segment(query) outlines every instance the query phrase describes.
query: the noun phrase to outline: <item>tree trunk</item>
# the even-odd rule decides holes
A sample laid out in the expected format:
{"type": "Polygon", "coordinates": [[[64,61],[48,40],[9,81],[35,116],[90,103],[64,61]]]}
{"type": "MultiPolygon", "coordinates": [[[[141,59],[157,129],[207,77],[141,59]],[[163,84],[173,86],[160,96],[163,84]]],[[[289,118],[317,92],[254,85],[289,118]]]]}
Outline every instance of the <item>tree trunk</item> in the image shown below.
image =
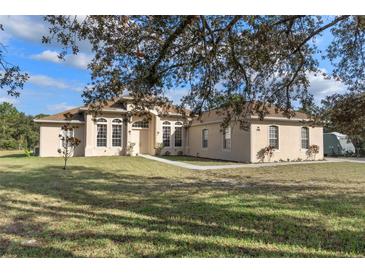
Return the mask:
{"type": "Polygon", "coordinates": [[[67,157],[65,157],[64,160],[64,165],[63,169],[66,170],[67,161],[67,157]]]}
{"type": "Polygon", "coordinates": [[[356,146],[356,157],[359,158],[360,157],[360,153],[361,147],[360,146],[356,146]]]}

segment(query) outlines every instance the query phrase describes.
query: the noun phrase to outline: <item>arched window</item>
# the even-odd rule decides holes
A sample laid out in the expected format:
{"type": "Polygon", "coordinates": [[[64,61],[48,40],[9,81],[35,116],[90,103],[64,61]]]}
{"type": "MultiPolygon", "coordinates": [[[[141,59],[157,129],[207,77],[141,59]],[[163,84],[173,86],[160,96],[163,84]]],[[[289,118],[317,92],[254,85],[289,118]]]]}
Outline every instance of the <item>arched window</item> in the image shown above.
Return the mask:
{"type": "Polygon", "coordinates": [[[148,128],[149,126],[149,122],[146,120],[139,120],[141,121],[137,121],[132,124],[132,128],[148,128]]]}
{"type": "Polygon", "coordinates": [[[114,119],[113,118],[112,123],[119,124],[123,123],[122,122],[122,120],[120,119],[114,119]]]}
{"type": "Polygon", "coordinates": [[[270,126],[269,129],[269,145],[276,149],[279,149],[279,133],[278,126],[270,126]]]}
{"type": "Polygon", "coordinates": [[[164,147],[170,147],[171,130],[171,123],[167,121],[165,121],[164,120],[162,129],[163,135],[163,143],[164,147]]]}
{"type": "Polygon", "coordinates": [[[97,134],[96,139],[97,147],[106,147],[107,145],[107,120],[103,118],[99,118],[96,122],[97,122],[97,134]]]}
{"type": "Polygon", "coordinates": [[[309,128],[307,127],[302,127],[301,130],[301,148],[304,149],[308,149],[309,145],[309,128]]]}
{"type": "Polygon", "coordinates": [[[175,122],[175,137],[174,135],[175,143],[175,147],[182,147],[182,132],[183,128],[182,127],[183,123],[181,122],[175,122]]]}
{"type": "Polygon", "coordinates": [[[122,145],[122,120],[120,119],[113,119],[112,122],[112,146],[115,147],[121,147],[122,145]]]}
{"type": "Polygon", "coordinates": [[[98,123],[107,123],[107,120],[103,118],[99,118],[95,121],[98,123]]]}

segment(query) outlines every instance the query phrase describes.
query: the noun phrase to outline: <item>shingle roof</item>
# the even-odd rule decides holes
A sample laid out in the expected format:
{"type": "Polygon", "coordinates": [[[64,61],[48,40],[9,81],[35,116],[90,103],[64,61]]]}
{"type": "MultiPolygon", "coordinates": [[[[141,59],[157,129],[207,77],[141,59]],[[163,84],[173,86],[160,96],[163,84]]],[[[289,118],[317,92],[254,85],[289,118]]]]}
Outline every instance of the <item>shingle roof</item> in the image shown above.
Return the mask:
{"type": "MultiPolygon", "coordinates": [[[[284,115],[284,111],[276,110],[276,108],[272,106],[271,107],[267,107],[268,112],[270,112],[264,117],[273,117],[278,118],[276,117],[284,118],[288,118],[284,115]]],[[[308,119],[309,117],[306,113],[298,111],[294,111],[295,115],[293,118],[302,119],[308,119]]]]}
{"type": "MultiPolygon", "coordinates": [[[[83,122],[84,121],[84,117],[83,113],[88,106],[85,105],[80,107],[74,108],[63,112],[48,116],[44,117],[38,120],[61,121],[65,121],[64,114],[68,113],[72,113],[72,120],[83,122]]],[[[103,111],[112,110],[110,111],[117,110],[121,110],[125,108],[124,103],[119,99],[125,99],[127,100],[131,98],[120,98],[115,100],[111,100],[107,101],[105,106],[103,106],[103,111]]],[[[275,118],[286,118],[283,111],[278,110],[272,106],[267,108],[269,113],[264,117],[275,118]]],[[[171,105],[164,108],[159,108],[162,113],[168,115],[181,114],[176,106],[171,105]]],[[[309,119],[308,115],[302,112],[296,111],[293,118],[300,119],[309,119]]],[[[212,110],[203,113],[202,118],[208,115],[209,116],[212,112],[216,113],[217,110],[212,110]]],[[[189,110],[185,109],[186,113],[189,114],[189,110]]]]}
{"type": "Polygon", "coordinates": [[[78,106],[78,108],[74,108],[63,112],[52,115],[47,116],[43,117],[40,119],[39,120],[59,121],[61,121],[66,120],[64,116],[64,114],[68,113],[72,113],[71,120],[82,121],[84,121],[84,117],[78,106]]]}

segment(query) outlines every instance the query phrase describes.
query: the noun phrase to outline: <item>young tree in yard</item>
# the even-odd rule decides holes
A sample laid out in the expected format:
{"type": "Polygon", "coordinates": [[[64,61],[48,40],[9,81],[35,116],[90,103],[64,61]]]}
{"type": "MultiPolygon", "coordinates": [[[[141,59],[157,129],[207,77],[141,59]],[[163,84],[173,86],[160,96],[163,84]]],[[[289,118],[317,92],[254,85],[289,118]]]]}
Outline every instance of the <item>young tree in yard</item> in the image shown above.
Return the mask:
{"type": "Polygon", "coordinates": [[[322,119],[325,123],[325,126],[331,130],[339,131],[341,133],[348,135],[355,147],[357,156],[359,156],[361,147],[365,139],[365,92],[357,93],[353,92],[342,95],[335,95],[327,97],[326,99],[322,101],[323,106],[322,113],[322,119]]]}
{"type": "Polygon", "coordinates": [[[267,107],[272,105],[283,111],[287,117],[294,115],[293,102],[299,102],[305,107],[310,106],[313,100],[312,96],[308,91],[310,72],[341,81],[351,90],[365,90],[365,21],[363,16],[200,16],[88,16],[84,17],[70,16],[46,16],[45,20],[51,25],[49,35],[42,38],[44,43],[55,41],[65,47],[60,54],[61,58],[70,52],[77,54],[79,41],[88,40],[95,56],[88,66],[91,72],[91,82],[84,90],[83,95],[85,102],[98,110],[106,100],[120,96],[126,89],[134,99],[134,109],[143,109],[154,106],[169,106],[166,94],[176,88],[185,88],[189,91],[182,99],[180,106],[191,108],[191,115],[199,114],[203,111],[219,107],[226,113],[226,122],[233,119],[245,126],[247,121],[247,115],[254,113],[263,118],[267,113],[267,107]],[[332,32],[332,40],[327,50],[322,52],[315,41],[327,30],[332,32]],[[333,71],[327,75],[319,69],[319,57],[327,58],[333,64],[333,71]]]}
{"type": "MultiPolygon", "coordinates": [[[[63,155],[64,161],[64,165],[63,169],[66,170],[67,164],[68,159],[73,155],[75,149],[81,142],[81,140],[75,137],[74,136],[74,130],[78,127],[70,124],[72,123],[68,122],[67,122],[61,127],[62,131],[62,132],[59,136],[61,143],[62,148],[58,149],[58,152],[63,155]]],[[[66,120],[70,120],[72,115],[69,113],[64,114],[66,120]]]]}
{"type": "MultiPolygon", "coordinates": [[[[27,73],[21,73],[19,66],[13,65],[6,61],[4,54],[6,51],[6,47],[0,42],[0,90],[5,89],[8,95],[15,96],[19,96],[19,89],[22,89],[24,84],[29,77],[27,73]]],[[[4,31],[3,25],[0,24],[0,31],[4,31]]]]}

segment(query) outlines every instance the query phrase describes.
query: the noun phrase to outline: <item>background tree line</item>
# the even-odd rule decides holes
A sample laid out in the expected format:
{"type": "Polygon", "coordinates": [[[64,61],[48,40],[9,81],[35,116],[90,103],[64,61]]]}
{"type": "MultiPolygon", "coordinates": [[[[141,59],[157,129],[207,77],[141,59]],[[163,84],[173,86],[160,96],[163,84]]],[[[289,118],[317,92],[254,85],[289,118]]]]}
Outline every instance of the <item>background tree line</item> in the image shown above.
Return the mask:
{"type": "Polygon", "coordinates": [[[41,114],[34,116],[26,114],[17,110],[15,106],[7,102],[3,102],[0,106],[0,149],[32,149],[39,144],[39,125],[33,122],[33,119],[43,117],[47,115],[41,114]]]}

